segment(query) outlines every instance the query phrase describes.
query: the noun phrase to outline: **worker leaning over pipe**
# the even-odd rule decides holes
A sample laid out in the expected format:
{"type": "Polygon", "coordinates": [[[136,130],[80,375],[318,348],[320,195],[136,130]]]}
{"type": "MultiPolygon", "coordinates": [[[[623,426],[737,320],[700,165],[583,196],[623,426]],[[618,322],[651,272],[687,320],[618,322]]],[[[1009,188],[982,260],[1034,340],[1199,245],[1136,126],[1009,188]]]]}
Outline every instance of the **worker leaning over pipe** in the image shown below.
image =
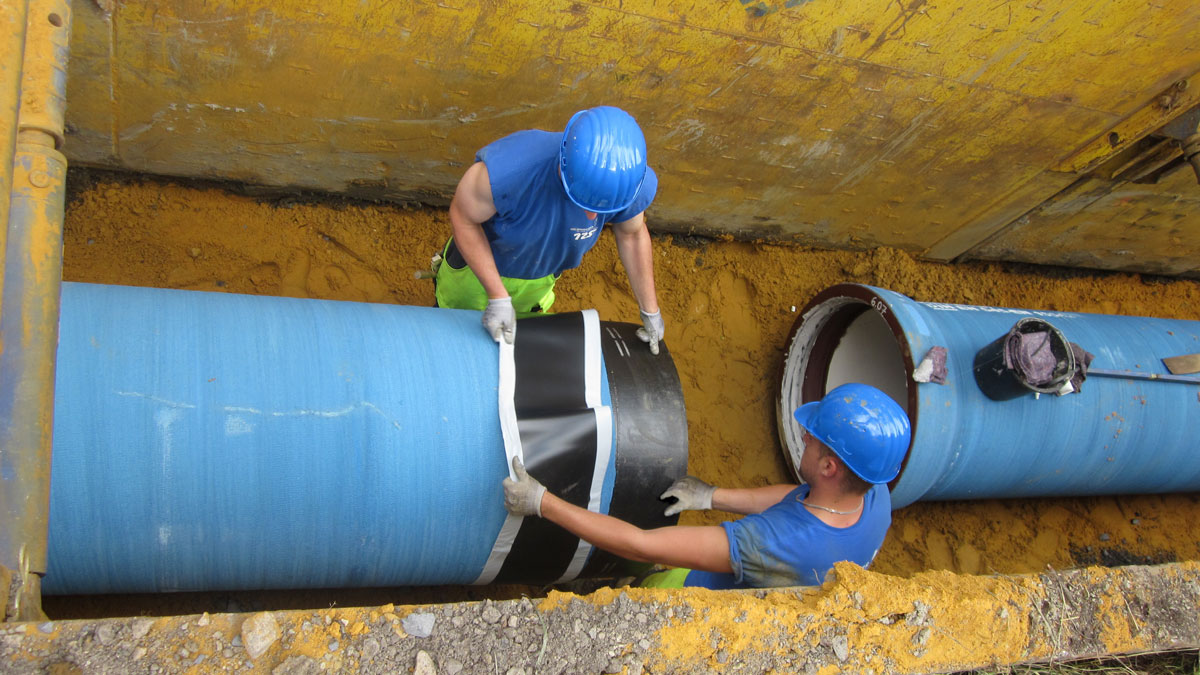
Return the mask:
{"type": "Polygon", "coordinates": [[[583,255],[594,246],[604,225],[612,223],[618,251],[640,309],[643,326],[637,333],[656,355],[665,329],[655,292],[650,236],[643,215],[658,190],[656,173],[647,165],[645,139],[634,118],[619,108],[604,106],[576,112],[562,133],[530,129],[513,133],[484,147],[459,182],[449,210],[452,232],[435,275],[436,301],[440,307],[483,310],[482,325],[494,339],[513,343],[517,316],[549,311],[555,299],[554,285],[561,272],[579,266],[583,255]]]}
{"type": "Polygon", "coordinates": [[[646,531],[620,519],[581,508],[554,496],[526,472],[517,457],[512,460],[517,480],[504,479],[506,507],[513,515],[545,517],[592,544],[627,559],[676,567],[649,577],[643,585],[663,587],[700,586],[711,588],[733,588],[818,585],[836,562],[847,561],[868,567],[882,544],[891,521],[891,501],[886,483],[897,476],[911,438],[908,417],[898,404],[874,386],[847,383],[830,391],[821,401],[804,404],[793,413],[803,430],[804,446],[799,471],[804,484],[741,489],[718,488],[690,475],[675,482],[660,498],[677,500],[665,510],[668,517],[684,510],[716,509],[748,515],[739,520],[701,527],[670,526],[646,531]]]}

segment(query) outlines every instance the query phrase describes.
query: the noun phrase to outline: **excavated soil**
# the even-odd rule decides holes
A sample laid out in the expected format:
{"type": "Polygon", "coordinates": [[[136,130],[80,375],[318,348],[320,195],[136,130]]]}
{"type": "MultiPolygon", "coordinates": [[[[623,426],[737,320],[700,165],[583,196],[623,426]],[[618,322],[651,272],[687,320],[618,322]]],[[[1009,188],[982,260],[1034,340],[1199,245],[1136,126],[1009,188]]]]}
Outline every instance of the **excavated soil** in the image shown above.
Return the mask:
{"type": "MultiPolygon", "coordinates": [[[[754,486],[790,480],[775,433],[774,400],[783,346],[799,308],[824,287],[843,282],[861,282],[895,290],[916,300],[1192,319],[1200,315],[1200,281],[994,264],[942,264],[919,262],[893,249],[853,252],[664,235],[655,237],[654,263],[667,340],[681,379],[688,413],[691,473],[726,486],[754,486]]],[[[64,279],[73,281],[431,306],[432,282],[413,278],[450,232],[445,210],[286,197],[251,197],[224,189],[75,171],[66,221],[64,279]]],[[[975,574],[1035,574],[1088,566],[1199,560],[1200,552],[1200,495],[920,503],[901,509],[872,570],[904,579],[930,570],[975,574]]],[[[45,606],[52,618],[314,607],[517,597],[531,589],[504,587],[485,589],[454,588],[319,593],[157,596],[153,598],[47,598],[45,606]]],[[[637,321],[637,310],[610,236],[605,235],[581,267],[562,276],[557,311],[596,307],[605,320],[637,321]]],[[[723,514],[688,512],[683,524],[719,523],[723,514]]]]}

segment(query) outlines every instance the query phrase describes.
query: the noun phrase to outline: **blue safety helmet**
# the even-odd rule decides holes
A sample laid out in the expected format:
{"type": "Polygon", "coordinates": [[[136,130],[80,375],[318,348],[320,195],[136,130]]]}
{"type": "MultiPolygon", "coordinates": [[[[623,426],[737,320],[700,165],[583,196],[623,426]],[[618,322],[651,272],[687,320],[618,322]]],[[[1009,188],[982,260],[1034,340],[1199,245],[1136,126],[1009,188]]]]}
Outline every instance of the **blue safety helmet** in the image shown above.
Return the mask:
{"type": "Polygon", "coordinates": [[[825,444],[856,474],[867,482],[877,484],[889,482],[898,475],[911,439],[910,423],[907,414],[893,399],[878,389],[868,385],[852,383],[839,386],[827,393],[820,401],[807,403],[796,409],[794,415],[798,423],[813,436],[825,444]]]}
{"type": "Polygon", "coordinates": [[[559,165],[562,184],[570,200],[585,211],[604,214],[616,213],[625,209],[633,202],[642,184],[647,168],[645,139],[640,128],[632,116],[617,107],[602,106],[577,112],[570,119],[563,134],[559,155],[559,165]]]}

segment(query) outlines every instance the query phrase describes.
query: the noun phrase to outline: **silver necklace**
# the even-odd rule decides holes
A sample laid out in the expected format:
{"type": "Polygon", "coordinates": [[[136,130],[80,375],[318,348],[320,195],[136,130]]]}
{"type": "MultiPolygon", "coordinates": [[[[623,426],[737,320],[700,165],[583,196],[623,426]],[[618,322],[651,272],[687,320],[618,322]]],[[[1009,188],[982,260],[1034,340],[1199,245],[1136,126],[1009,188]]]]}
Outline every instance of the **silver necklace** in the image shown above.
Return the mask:
{"type": "Polygon", "coordinates": [[[865,497],[864,500],[860,502],[859,506],[854,509],[846,511],[842,511],[819,505],[810,503],[802,499],[801,502],[805,506],[821,510],[838,515],[850,515],[856,513],[862,509],[865,503],[865,497]]]}

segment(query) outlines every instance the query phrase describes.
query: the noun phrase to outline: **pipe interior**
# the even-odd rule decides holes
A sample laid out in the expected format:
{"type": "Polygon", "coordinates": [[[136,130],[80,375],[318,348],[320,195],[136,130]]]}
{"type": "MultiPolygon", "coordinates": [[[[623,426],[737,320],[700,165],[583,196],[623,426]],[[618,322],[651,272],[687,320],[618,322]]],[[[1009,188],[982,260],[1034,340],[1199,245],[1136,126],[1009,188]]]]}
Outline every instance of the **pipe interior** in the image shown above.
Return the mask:
{"type": "Polygon", "coordinates": [[[837,341],[829,358],[825,380],[826,392],[846,383],[858,383],[871,385],[885,392],[911,414],[907,404],[908,398],[907,390],[908,372],[899,345],[886,322],[878,312],[869,310],[861,313],[850,322],[840,336],[830,334],[829,338],[837,341]]]}

